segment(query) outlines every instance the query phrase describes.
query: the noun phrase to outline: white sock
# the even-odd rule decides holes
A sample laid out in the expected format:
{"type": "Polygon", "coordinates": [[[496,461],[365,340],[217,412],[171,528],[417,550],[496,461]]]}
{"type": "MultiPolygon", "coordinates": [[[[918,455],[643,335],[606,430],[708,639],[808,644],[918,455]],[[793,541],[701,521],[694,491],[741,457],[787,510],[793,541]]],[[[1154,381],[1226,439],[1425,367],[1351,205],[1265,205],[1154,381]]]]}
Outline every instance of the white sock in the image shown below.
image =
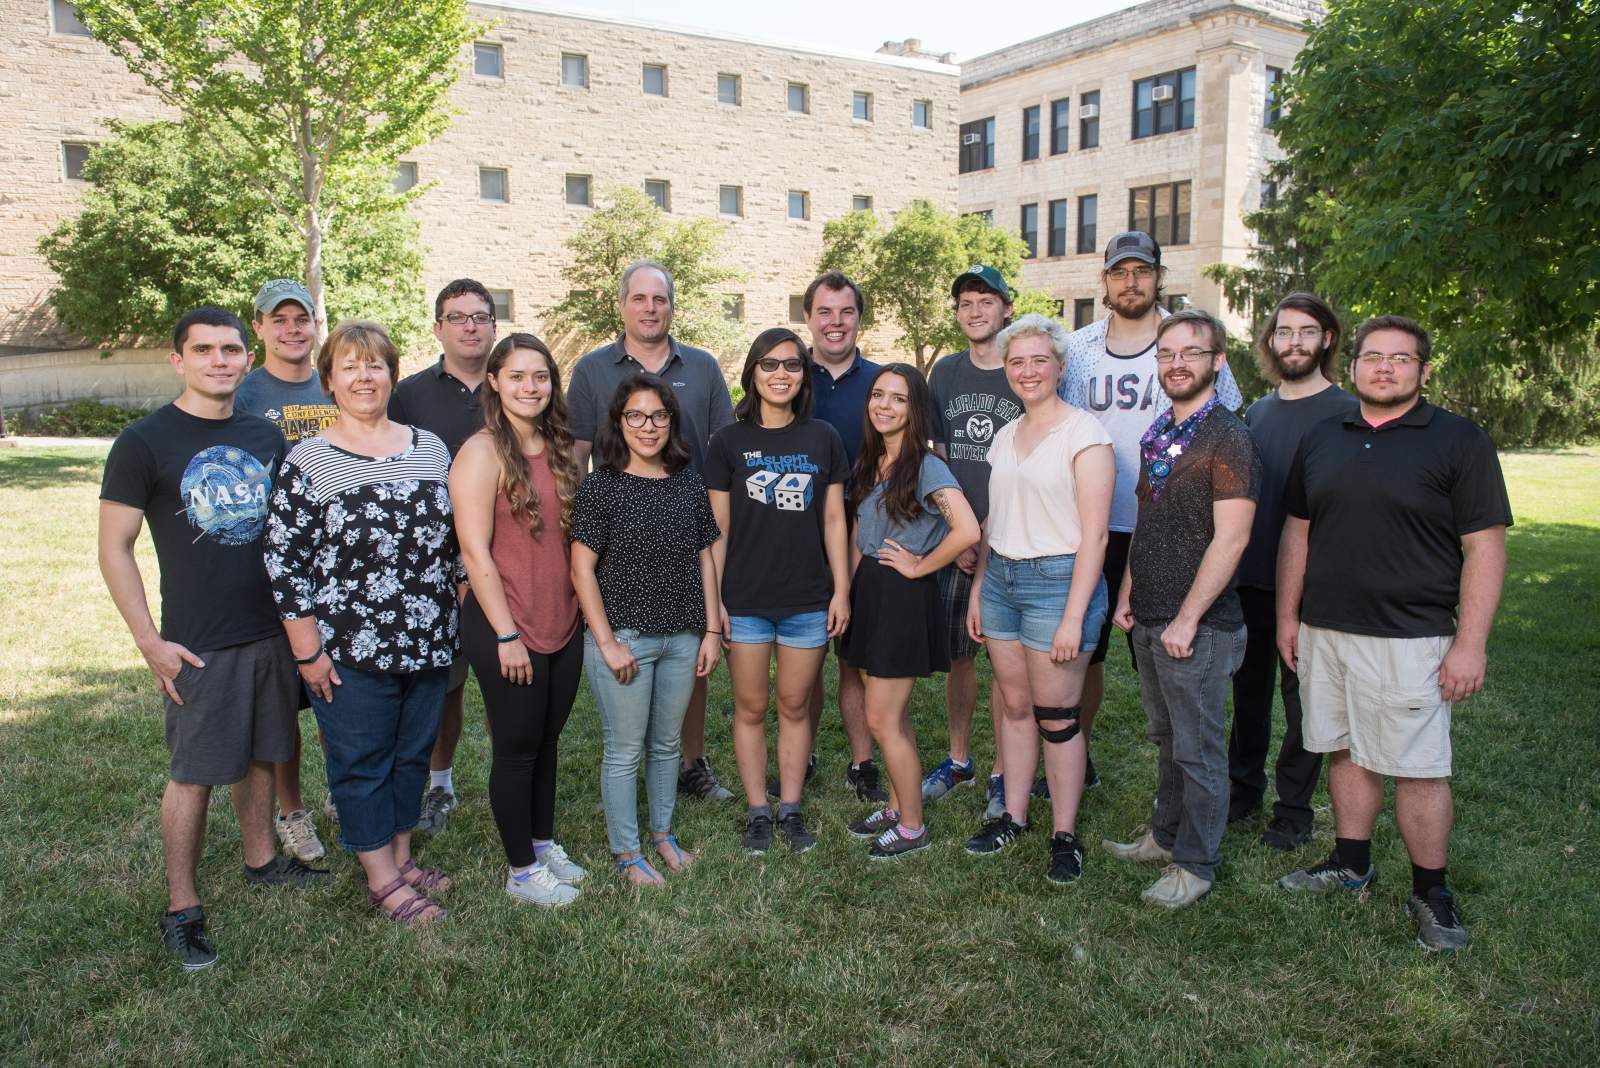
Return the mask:
{"type": "Polygon", "coordinates": [[[430,788],[442,787],[446,793],[454,795],[453,786],[452,767],[440,770],[430,771],[430,788]]]}

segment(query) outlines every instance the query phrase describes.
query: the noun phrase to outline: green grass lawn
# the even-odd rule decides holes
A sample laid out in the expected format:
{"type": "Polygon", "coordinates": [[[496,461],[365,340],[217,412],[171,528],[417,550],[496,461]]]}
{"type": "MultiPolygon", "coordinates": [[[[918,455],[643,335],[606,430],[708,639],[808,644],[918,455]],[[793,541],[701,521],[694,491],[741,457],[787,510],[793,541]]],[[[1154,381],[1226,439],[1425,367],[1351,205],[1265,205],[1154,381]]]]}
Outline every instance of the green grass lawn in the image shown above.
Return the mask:
{"type": "MultiPolygon", "coordinates": [[[[219,790],[199,879],[221,964],[187,977],[159,949],[155,921],[165,902],[156,804],[167,774],[160,701],[95,569],[94,526],[101,449],[0,449],[0,1007],[0,1063],[363,1063],[1034,1064],[1593,1064],[1600,1059],[1600,736],[1594,706],[1600,582],[1600,450],[1505,455],[1516,517],[1505,598],[1491,644],[1488,689],[1455,712],[1457,821],[1450,874],[1475,941],[1456,959],[1429,959],[1414,944],[1403,911],[1410,873],[1390,815],[1381,819],[1373,848],[1382,878],[1367,899],[1294,899],[1272,885],[1278,874],[1326,854],[1332,838],[1322,793],[1316,840],[1290,859],[1255,845],[1259,823],[1229,832],[1217,889],[1196,907],[1171,915],[1137,900],[1154,871],[1124,867],[1098,850],[1100,838],[1131,836],[1148,815],[1155,768],[1122,641],[1115,641],[1095,755],[1107,785],[1087,798],[1079,830],[1090,847],[1085,879],[1066,890],[1045,883],[1042,835],[996,858],[969,858],[960,847],[979,821],[981,791],[963,790],[929,809],[936,847],[896,865],[871,864],[843,826],[862,810],[842,790],[845,750],[834,717],[824,725],[821,774],[807,807],[821,846],[800,858],[778,846],[763,860],[739,853],[740,806],[680,805],[677,830],[702,863],[661,893],[631,892],[611,873],[596,796],[600,741],[594,708],[584,691],[563,739],[558,834],[593,877],[579,902],[558,914],[515,904],[502,894],[503,860],[486,801],[488,752],[475,691],[455,775],[464,806],[421,855],[456,876],[447,923],[405,932],[368,910],[353,859],[337,855],[333,888],[301,894],[245,888],[233,815],[219,790]]],[[[941,683],[919,685],[914,711],[925,758],[937,759],[945,740],[941,683]]],[[[712,688],[711,757],[733,779],[725,672],[712,688]]],[[[310,716],[305,717],[308,795],[316,805],[325,789],[310,716]]],[[[993,743],[981,709],[977,754],[986,765],[993,743]]]]}

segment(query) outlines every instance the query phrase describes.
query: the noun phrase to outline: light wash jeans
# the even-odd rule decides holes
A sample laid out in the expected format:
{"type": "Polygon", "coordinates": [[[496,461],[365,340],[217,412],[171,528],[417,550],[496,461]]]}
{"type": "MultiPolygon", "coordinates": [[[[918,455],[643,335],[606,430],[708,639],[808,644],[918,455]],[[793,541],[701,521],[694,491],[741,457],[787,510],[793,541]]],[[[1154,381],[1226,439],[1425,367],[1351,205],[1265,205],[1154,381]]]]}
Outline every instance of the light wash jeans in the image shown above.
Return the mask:
{"type": "Polygon", "coordinates": [[[625,687],[615,680],[591,634],[584,634],[584,664],[601,722],[604,744],[601,774],[601,791],[611,850],[616,854],[640,851],[637,792],[638,769],[643,755],[651,831],[661,835],[671,830],[681,756],[682,723],[695,680],[695,667],[701,638],[700,633],[644,634],[632,629],[617,630],[614,637],[629,648],[638,663],[638,674],[625,687]]]}

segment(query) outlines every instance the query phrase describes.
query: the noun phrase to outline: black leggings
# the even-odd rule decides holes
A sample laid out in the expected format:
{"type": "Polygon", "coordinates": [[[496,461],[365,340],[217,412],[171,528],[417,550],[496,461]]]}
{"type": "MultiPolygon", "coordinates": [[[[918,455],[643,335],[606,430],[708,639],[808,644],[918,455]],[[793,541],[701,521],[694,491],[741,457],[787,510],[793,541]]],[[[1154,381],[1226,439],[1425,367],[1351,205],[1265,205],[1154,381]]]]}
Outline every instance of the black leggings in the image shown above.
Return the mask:
{"type": "Polygon", "coordinates": [[[577,692],[583,657],[583,639],[581,626],[563,648],[551,655],[528,650],[532,671],[532,683],[524,687],[510,683],[501,674],[496,637],[474,596],[470,592],[462,612],[462,646],[479,682],[491,731],[492,759],[489,783],[490,803],[510,866],[521,868],[534,863],[533,839],[553,839],[558,738],[567,720],[577,692]]]}

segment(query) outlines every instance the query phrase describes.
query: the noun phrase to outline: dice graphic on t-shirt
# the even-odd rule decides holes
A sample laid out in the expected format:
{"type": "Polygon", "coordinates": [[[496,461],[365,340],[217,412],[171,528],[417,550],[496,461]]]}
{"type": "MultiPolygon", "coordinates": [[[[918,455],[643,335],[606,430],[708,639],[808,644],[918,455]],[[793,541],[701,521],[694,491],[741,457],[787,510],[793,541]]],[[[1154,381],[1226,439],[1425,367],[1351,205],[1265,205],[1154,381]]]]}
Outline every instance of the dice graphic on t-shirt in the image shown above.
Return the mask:
{"type": "Polygon", "coordinates": [[[778,473],[768,470],[759,470],[746,479],[747,492],[750,498],[756,501],[766,504],[772,503],[772,486],[781,478],[778,473]]]}
{"type": "Polygon", "coordinates": [[[812,475],[808,473],[790,473],[782,478],[774,488],[775,506],[781,510],[803,511],[809,506],[812,496],[812,475]]]}

